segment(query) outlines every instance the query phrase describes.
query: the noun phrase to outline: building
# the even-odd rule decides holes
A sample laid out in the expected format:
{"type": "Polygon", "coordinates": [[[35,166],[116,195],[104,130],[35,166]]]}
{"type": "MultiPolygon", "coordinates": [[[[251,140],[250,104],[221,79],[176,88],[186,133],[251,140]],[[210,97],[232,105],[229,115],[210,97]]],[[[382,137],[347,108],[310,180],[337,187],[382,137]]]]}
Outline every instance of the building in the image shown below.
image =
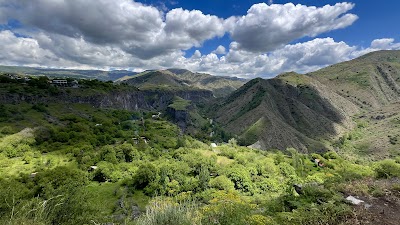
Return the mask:
{"type": "Polygon", "coordinates": [[[52,84],[59,86],[67,86],[68,84],[67,80],[52,80],[52,84]]]}

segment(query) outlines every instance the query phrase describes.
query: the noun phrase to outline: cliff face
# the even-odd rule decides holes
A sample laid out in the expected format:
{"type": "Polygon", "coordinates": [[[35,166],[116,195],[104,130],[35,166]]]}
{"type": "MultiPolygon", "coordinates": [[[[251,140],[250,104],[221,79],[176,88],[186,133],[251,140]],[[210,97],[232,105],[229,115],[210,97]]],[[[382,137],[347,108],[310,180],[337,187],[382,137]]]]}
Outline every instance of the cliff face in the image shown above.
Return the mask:
{"type": "Polygon", "coordinates": [[[187,129],[188,125],[188,124],[190,121],[190,115],[188,110],[177,110],[171,107],[168,107],[167,110],[167,114],[171,116],[174,122],[176,123],[183,133],[185,133],[187,129]]]}
{"type": "Polygon", "coordinates": [[[186,100],[189,100],[194,103],[198,103],[206,101],[214,97],[213,96],[212,92],[205,90],[170,91],[119,91],[101,92],[81,93],[79,89],[75,89],[68,93],[64,91],[52,96],[44,95],[32,95],[28,93],[21,94],[13,93],[2,94],[0,97],[0,103],[6,103],[13,104],[22,102],[37,103],[42,103],[55,102],[68,104],[69,103],[78,103],[89,104],[95,107],[104,108],[113,108],[131,110],[136,110],[140,109],[149,110],[165,110],[176,95],[186,100]]]}

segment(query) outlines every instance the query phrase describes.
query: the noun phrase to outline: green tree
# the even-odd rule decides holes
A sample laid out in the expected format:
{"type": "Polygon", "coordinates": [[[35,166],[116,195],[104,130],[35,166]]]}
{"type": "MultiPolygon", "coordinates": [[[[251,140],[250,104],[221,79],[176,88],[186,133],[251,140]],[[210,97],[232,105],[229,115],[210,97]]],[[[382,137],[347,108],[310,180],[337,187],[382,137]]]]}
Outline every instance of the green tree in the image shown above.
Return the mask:
{"type": "Polygon", "coordinates": [[[115,149],[111,146],[107,145],[108,146],[103,146],[101,149],[101,157],[103,161],[109,162],[114,164],[118,163],[117,157],[115,149]]]}
{"type": "Polygon", "coordinates": [[[208,188],[208,184],[210,180],[210,174],[207,166],[203,165],[202,165],[200,170],[199,177],[199,187],[202,192],[208,188]]]}
{"type": "Polygon", "coordinates": [[[229,178],[224,175],[222,175],[210,180],[209,185],[212,188],[216,188],[214,189],[229,191],[234,190],[234,184],[229,178]]]}
{"type": "Polygon", "coordinates": [[[136,188],[142,189],[144,188],[152,182],[156,180],[157,176],[157,167],[153,165],[153,164],[149,162],[146,162],[139,166],[139,167],[136,173],[133,178],[134,186],[135,184],[136,188]]]}

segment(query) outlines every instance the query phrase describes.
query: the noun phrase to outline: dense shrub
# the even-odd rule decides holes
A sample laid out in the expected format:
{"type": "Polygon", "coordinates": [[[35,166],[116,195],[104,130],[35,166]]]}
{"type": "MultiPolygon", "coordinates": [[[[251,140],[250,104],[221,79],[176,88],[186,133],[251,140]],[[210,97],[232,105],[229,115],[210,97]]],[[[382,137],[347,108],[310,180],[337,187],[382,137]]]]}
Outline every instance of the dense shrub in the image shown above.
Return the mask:
{"type": "Polygon", "coordinates": [[[146,213],[139,218],[136,222],[137,225],[162,225],[160,224],[167,225],[188,225],[199,224],[196,218],[194,213],[197,208],[195,204],[188,202],[178,204],[167,200],[155,200],[149,204],[146,208],[146,213]]]}
{"type": "Polygon", "coordinates": [[[376,166],[375,170],[377,178],[383,178],[400,177],[400,164],[397,163],[393,160],[386,160],[379,162],[376,166]]]}
{"type": "Polygon", "coordinates": [[[227,191],[234,190],[234,183],[227,177],[224,175],[222,175],[210,180],[209,185],[212,189],[213,188],[220,190],[223,190],[227,191]]]}

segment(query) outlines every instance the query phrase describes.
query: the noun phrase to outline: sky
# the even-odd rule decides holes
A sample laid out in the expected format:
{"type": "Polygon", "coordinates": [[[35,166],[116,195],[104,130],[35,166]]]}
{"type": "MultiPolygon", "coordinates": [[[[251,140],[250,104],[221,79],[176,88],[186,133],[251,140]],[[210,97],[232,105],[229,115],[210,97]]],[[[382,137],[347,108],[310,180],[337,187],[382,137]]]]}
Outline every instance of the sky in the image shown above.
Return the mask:
{"type": "Polygon", "coordinates": [[[400,49],[400,27],[398,23],[400,19],[400,0],[375,1],[357,0],[346,2],[331,0],[303,0],[291,1],[267,0],[263,2],[251,0],[136,0],[0,0],[0,65],[27,66],[52,68],[95,69],[109,70],[124,69],[138,72],[149,69],[180,68],[217,75],[250,78],[258,77],[269,78],[285,72],[293,71],[301,73],[307,73],[329,65],[352,59],[372,51],[400,49]]]}

